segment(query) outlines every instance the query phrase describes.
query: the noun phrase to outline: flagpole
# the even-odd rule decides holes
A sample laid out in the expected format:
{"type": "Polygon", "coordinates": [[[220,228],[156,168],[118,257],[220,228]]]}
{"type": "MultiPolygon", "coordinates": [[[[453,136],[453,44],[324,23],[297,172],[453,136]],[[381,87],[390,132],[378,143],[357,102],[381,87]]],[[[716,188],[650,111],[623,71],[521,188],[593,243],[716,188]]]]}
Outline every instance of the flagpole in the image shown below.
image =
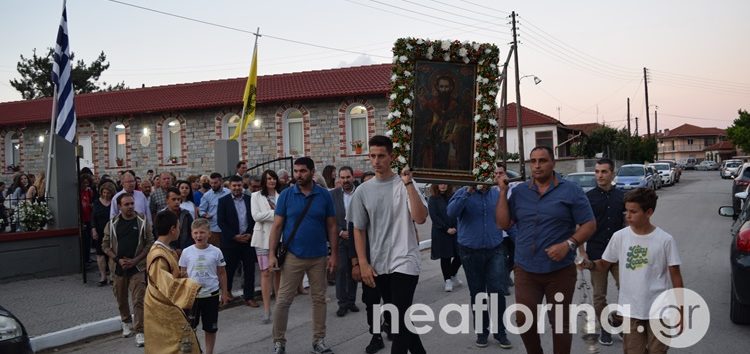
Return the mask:
{"type": "Polygon", "coordinates": [[[49,192],[51,180],[50,172],[52,161],[54,154],[54,143],[53,134],[55,134],[55,125],[57,113],[57,105],[56,103],[57,89],[56,85],[52,85],[54,86],[53,92],[52,103],[52,113],[48,140],[48,152],[45,176],[45,192],[44,190],[45,203],[49,192]]]}
{"type": "MultiPolygon", "coordinates": [[[[240,120],[240,121],[235,129],[241,129],[241,130],[237,136],[238,141],[239,140],[244,132],[245,122],[246,118],[245,113],[245,105],[244,103],[241,111],[240,120]]],[[[255,36],[254,47],[254,51],[253,53],[255,54],[257,50],[257,46],[258,38],[261,36],[259,31],[259,27],[257,27],[256,32],[252,34],[255,36]]],[[[248,79],[249,81],[249,76],[248,79]]],[[[241,155],[240,158],[241,160],[241,155]]]]}

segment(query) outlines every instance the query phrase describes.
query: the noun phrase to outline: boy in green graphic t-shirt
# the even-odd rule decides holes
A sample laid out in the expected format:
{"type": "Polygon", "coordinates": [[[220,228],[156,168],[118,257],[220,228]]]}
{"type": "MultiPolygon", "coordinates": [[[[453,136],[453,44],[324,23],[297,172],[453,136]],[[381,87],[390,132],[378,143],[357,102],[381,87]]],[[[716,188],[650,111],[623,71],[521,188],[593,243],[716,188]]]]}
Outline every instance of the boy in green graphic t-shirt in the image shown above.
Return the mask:
{"type": "Polygon", "coordinates": [[[624,333],[623,353],[666,353],[669,343],[664,343],[654,336],[650,321],[657,323],[660,321],[660,311],[652,311],[652,305],[662,292],[672,288],[683,288],[683,283],[680,268],[681,263],[676,244],[672,236],[660,228],[651,224],[650,219],[655,210],[657,198],[656,194],[652,189],[639,188],[627,193],[624,198],[625,206],[625,217],[629,226],[615,232],[600,260],[592,262],[584,262],[584,267],[588,269],[608,270],[613,264],[618,263],[620,276],[619,305],[630,305],[621,309],[624,320],[629,321],[630,333],[624,333]]]}

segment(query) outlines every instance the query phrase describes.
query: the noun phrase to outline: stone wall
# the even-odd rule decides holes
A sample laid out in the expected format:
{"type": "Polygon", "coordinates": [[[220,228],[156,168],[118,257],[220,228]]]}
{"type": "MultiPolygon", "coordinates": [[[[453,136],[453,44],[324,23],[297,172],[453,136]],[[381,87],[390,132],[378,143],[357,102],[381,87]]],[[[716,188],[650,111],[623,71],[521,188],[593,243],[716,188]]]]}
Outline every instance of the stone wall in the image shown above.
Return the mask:
{"type": "MultiPolygon", "coordinates": [[[[119,170],[132,169],[139,175],[144,175],[148,169],[174,172],[178,177],[211,172],[214,167],[214,144],[217,139],[225,139],[223,126],[229,116],[240,113],[241,107],[219,108],[113,117],[99,117],[87,119],[78,119],[78,136],[91,136],[93,168],[97,174],[116,174],[119,170]],[[163,147],[163,133],[166,122],[175,117],[181,124],[180,138],[182,147],[177,163],[169,162],[163,147]],[[110,159],[110,128],[119,122],[125,126],[127,146],[126,157],[122,166],[110,159]]],[[[300,109],[304,115],[305,154],[313,158],[319,171],[327,164],[338,166],[349,165],[355,169],[368,170],[369,166],[366,154],[358,155],[351,154],[346,137],[346,111],[354,104],[363,104],[368,110],[368,136],[384,133],[387,114],[387,98],[379,96],[368,97],[338,98],[259,105],[256,117],[262,121],[260,127],[249,126],[241,138],[242,157],[252,165],[284,156],[282,129],[284,113],[291,108],[300,109]]],[[[20,131],[22,172],[36,173],[46,168],[46,157],[42,154],[43,144],[37,139],[49,129],[49,124],[34,124],[21,127],[4,127],[0,132],[1,157],[5,155],[5,139],[9,131],[20,131]]],[[[10,183],[11,176],[4,160],[1,180],[10,183]]]]}

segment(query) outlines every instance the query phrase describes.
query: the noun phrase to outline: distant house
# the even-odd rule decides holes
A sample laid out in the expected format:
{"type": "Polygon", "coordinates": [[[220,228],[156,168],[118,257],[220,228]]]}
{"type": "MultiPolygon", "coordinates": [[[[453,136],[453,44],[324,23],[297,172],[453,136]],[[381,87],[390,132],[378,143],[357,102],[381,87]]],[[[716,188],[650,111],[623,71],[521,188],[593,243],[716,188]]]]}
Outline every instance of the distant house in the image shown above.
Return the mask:
{"type": "Polygon", "coordinates": [[[721,154],[705,151],[709,147],[726,140],[726,131],[715,127],[705,128],[689,124],[684,124],[672,129],[666,129],[662,132],[657,133],[658,145],[658,157],[661,159],[681,160],[689,158],[695,158],[699,160],[709,159],[708,160],[720,161],[721,154]]]}
{"type": "MultiPolygon", "coordinates": [[[[528,158],[532,149],[536,146],[547,146],[556,151],[556,157],[567,157],[571,156],[571,146],[576,140],[575,138],[582,132],[564,124],[558,120],[542,113],[522,106],[521,114],[524,137],[523,136],[524,148],[523,158],[528,158]]],[[[507,107],[506,121],[507,123],[507,151],[510,153],[516,153],[519,151],[516,109],[517,105],[514,103],[509,103],[507,107]]],[[[501,142],[505,137],[502,136],[502,128],[499,135],[501,142]]],[[[503,114],[498,109],[498,115],[503,114]]]]}
{"type": "Polygon", "coordinates": [[[735,146],[729,141],[721,141],[717,143],[707,147],[703,150],[707,160],[710,160],[720,162],[731,158],[738,155],[738,152],[735,146]]]}

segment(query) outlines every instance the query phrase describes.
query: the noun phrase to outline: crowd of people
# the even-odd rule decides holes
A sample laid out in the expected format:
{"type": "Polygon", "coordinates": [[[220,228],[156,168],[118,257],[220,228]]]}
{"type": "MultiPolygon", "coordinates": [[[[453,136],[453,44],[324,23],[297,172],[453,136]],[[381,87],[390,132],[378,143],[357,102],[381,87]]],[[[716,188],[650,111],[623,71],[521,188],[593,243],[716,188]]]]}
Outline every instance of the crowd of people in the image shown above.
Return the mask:
{"type": "MultiPolygon", "coordinates": [[[[392,340],[391,353],[426,353],[420,337],[404,324],[407,309],[412,305],[421,270],[419,241],[415,226],[432,219],[432,259],[440,260],[444,291],[450,292],[464,284],[456,275],[463,267],[471,306],[485,293],[500,300],[480,311],[474,321],[477,347],[488,347],[490,333],[502,349],[513,348],[502,321],[511,286],[515,287],[515,302],[535,310],[541,303],[571,305],[577,277],[575,255],[580,252],[579,268],[591,269],[597,318],[605,306],[608,274],[653,286],[622,287],[618,298],[635,301],[633,312],[622,315],[637,325],[649,319],[642,300],[671,287],[683,287],[673,237],[648,222],[658,199],[653,191],[637,190],[626,194],[612,187],[614,163],[604,158],[596,163],[597,187],[586,193],[554,171],[555,161],[551,148],[534,147],[529,158],[532,178],[528,181],[509,183],[503,165],[495,169],[495,185],[455,186],[434,184],[427,200],[416,187],[408,167],[397,173],[391,169],[393,143],[387,136],[371,137],[368,152],[372,170],[356,177],[353,168],[327,166],[318,174],[313,160],[305,156],[294,160],[292,172],[267,170],[256,176],[247,174],[247,162],[239,161],[235,174],[225,177],[218,173],[178,180],[169,171],[156,174],[150,170],[141,178],[132,171],[123,171],[116,180],[104,175],[97,179],[87,170],[81,176],[82,219],[91,238],[100,274],[99,286],[111,283],[122,322],[122,336],[136,335],[136,343],[149,353],[201,351],[195,329],[202,323],[205,352],[212,353],[217,339],[219,307],[231,302],[235,274],[242,269],[242,300],[248,307],[259,308],[258,324],[271,324],[274,354],[286,353],[288,313],[297,294],[309,292],[312,302],[312,353],[333,353],[326,343],[326,293],[328,285],[335,284],[339,318],[361,310],[356,304],[359,289],[371,338],[364,352],[373,354],[385,348],[384,336],[392,340]],[[654,249],[643,254],[639,267],[621,268],[633,245],[654,249]],[[260,269],[261,306],[255,296],[255,265],[260,269]],[[376,304],[392,304],[398,312],[375,313],[376,304]],[[669,273],[657,281],[648,275],[669,273]]],[[[553,334],[554,353],[570,353],[572,341],[568,306],[560,313],[549,311],[551,325],[561,315],[563,328],[553,334]]],[[[516,313],[517,324],[533,323],[520,337],[527,353],[542,353],[536,310],[528,318],[521,312],[516,313]]],[[[651,352],[665,352],[667,345],[657,345],[650,332],[623,335],[626,354],[648,347],[651,352]]],[[[599,341],[603,345],[613,345],[612,335],[601,327],[599,341]]]]}
{"type": "Polygon", "coordinates": [[[24,227],[14,215],[19,204],[24,202],[35,203],[46,201],[45,189],[46,187],[45,173],[28,174],[16,169],[13,174],[11,186],[6,186],[5,182],[0,181],[0,232],[11,231],[9,232],[22,231],[28,231],[24,227]]]}

